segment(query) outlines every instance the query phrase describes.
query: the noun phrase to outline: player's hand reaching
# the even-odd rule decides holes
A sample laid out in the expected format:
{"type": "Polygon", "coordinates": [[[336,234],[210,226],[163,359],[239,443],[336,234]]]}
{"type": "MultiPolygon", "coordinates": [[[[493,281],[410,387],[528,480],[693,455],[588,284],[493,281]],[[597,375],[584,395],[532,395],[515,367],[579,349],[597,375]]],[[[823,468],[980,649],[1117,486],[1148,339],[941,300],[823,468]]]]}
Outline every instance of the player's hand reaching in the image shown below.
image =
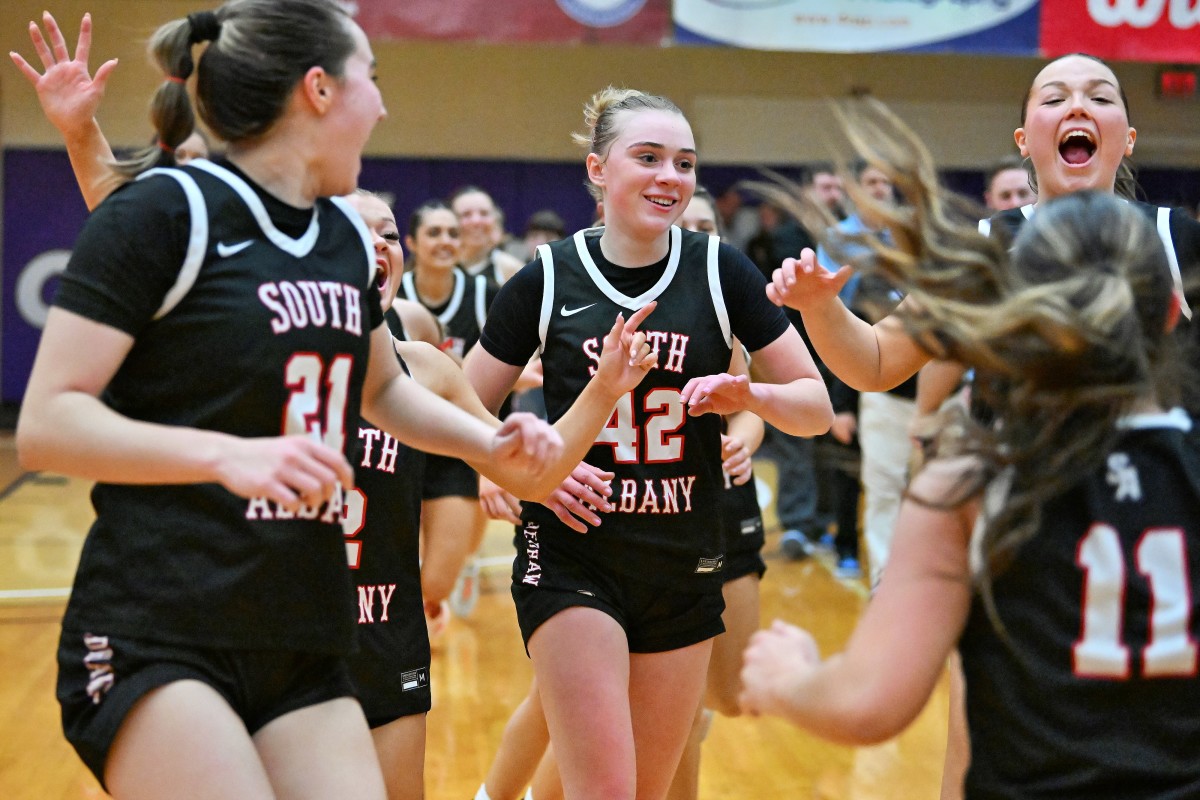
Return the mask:
{"type": "Polygon", "coordinates": [[[302,435],[251,439],[230,437],[216,464],[217,480],[231,492],[246,498],[266,497],[293,513],[305,505],[314,509],[330,499],[339,484],[347,490],[353,486],[354,476],[353,469],[340,451],[302,435]]]}
{"type": "Polygon", "coordinates": [[[118,62],[114,59],[104,62],[92,77],[88,64],[92,33],[92,22],[90,14],[85,14],[82,19],[74,57],[70,55],[64,36],[55,19],[48,11],[43,13],[43,22],[46,32],[44,36],[36,22],[29,22],[29,35],[45,72],[40,72],[16,52],[9,53],[13,62],[35,89],[46,117],[67,139],[90,125],[102,100],[108,79],[118,62]]]}
{"type": "Polygon", "coordinates": [[[745,375],[730,375],[728,372],[690,379],[681,392],[681,399],[687,409],[690,416],[698,416],[705,413],[730,414],[746,409],[753,400],[750,379],[745,375]]]}
{"type": "Polygon", "coordinates": [[[741,439],[722,434],[721,438],[722,450],[722,469],[734,485],[741,486],[748,482],[753,475],[751,455],[749,449],[741,439]]]}
{"type": "Polygon", "coordinates": [[[601,525],[601,519],[595,510],[606,512],[613,510],[608,500],[612,493],[611,483],[615,473],[602,470],[582,461],[563,482],[542,504],[553,511],[561,522],[576,532],[588,533],[588,526],[595,527],[601,525]]]}
{"type": "Polygon", "coordinates": [[[483,475],[479,475],[479,499],[481,507],[490,518],[509,522],[515,524],[520,524],[521,502],[513,495],[483,475]]]}
{"type": "Polygon", "coordinates": [[[830,272],[817,263],[814,251],[809,248],[804,248],[799,259],[788,258],[773,272],[771,281],[766,288],[768,298],[777,306],[788,306],[803,313],[833,300],[853,274],[853,268],[844,265],[836,272],[830,272]]]}
{"type": "Polygon", "coordinates": [[[820,664],[820,656],[815,640],[807,631],[776,619],[770,628],[754,633],[744,653],[741,675],[742,690],[739,696],[739,704],[744,712],[751,715],[767,714],[782,715],[786,713],[789,702],[806,676],[820,664]]]}
{"type": "Polygon", "coordinates": [[[561,455],[564,445],[562,438],[549,424],[530,413],[516,412],[507,417],[493,436],[491,453],[494,464],[505,471],[518,471],[537,477],[561,455]]]}
{"type": "Polygon", "coordinates": [[[652,301],[625,320],[623,314],[618,314],[613,326],[605,337],[595,378],[610,390],[615,399],[635,388],[652,368],[657,365],[657,351],[652,350],[647,340],[646,334],[637,328],[656,307],[656,302],[652,301]]]}

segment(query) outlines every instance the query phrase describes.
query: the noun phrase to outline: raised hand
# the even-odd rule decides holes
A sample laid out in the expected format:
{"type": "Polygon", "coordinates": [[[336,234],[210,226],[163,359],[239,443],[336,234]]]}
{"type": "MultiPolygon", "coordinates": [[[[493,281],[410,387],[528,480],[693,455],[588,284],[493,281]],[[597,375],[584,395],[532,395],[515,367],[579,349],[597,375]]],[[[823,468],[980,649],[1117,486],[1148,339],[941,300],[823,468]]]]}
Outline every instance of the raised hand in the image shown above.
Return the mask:
{"type": "Polygon", "coordinates": [[[549,424],[532,414],[520,411],[509,415],[495,432],[492,442],[492,457],[496,465],[506,470],[517,470],[536,476],[541,475],[546,468],[561,456],[564,445],[562,438],[549,424]]]}
{"type": "Polygon", "coordinates": [[[41,73],[16,52],[10,52],[11,59],[37,92],[44,113],[51,123],[66,137],[80,131],[91,123],[102,100],[108,79],[118,62],[114,59],[105,62],[91,76],[88,63],[92,34],[91,14],[85,14],[82,20],[74,57],[70,55],[62,32],[53,16],[48,12],[44,12],[43,21],[46,31],[45,37],[36,22],[29,22],[30,38],[44,69],[41,73]]]}
{"type": "Polygon", "coordinates": [[[595,509],[606,512],[613,510],[608,500],[612,493],[611,482],[615,476],[612,472],[605,471],[582,461],[563,482],[542,504],[552,510],[561,522],[576,532],[588,533],[588,526],[596,527],[602,523],[595,509]]]}
{"type": "Polygon", "coordinates": [[[610,388],[615,396],[620,396],[636,387],[650,370],[657,365],[657,352],[651,350],[645,333],[638,330],[639,326],[656,307],[656,302],[652,301],[631,315],[627,322],[622,314],[618,314],[613,326],[604,338],[596,378],[610,388]]]}
{"type": "Polygon", "coordinates": [[[808,632],[795,626],[776,620],[771,627],[753,634],[743,656],[743,667],[740,675],[742,686],[739,703],[743,711],[752,715],[766,714],[781,715],[786,712],[789,702],[806,676],[820,665],[819,651],[814,639],[808,632]]]}
{"type": "Polygon", "coordinates": [[[804,248],[799,259],[788,258],[773,272],[771,281],[766,288],[768,298],[777,306],[787,306],[804,313],[834,299],[853,273],[853,268],[844,265],[836,272],[830,272],[817,263],[814,251],[809,248],[804,248]]]}
{"type": "Polygon", "coordinates": [[[721,434],[722,452],[722,468],[734,485],[743,485],[749,481],[753,475],[751,454],[742,439],[721,434]]]}
{"type": "Polygon", "coordinates": [[[749,376],[743,375],[732,375],[724,373],[690,379],[681,392],[681,398],[686,407],[690,416],[698,416],[705,413],[729,414],[746,409],[752,400],[749,376]]]}
{"type": "Polygon", "coordinates": [[[341,452],[301,434],[292,436],[247,439],[232,437],[227,438],[228,446],[220,456],[217,468],[220,483],[233,493],[246,498],[264,497],[293,512],[304,506],[315,508],[330,499],[339,484],[346,489],[353,487],[353,469],[341,452]]]}

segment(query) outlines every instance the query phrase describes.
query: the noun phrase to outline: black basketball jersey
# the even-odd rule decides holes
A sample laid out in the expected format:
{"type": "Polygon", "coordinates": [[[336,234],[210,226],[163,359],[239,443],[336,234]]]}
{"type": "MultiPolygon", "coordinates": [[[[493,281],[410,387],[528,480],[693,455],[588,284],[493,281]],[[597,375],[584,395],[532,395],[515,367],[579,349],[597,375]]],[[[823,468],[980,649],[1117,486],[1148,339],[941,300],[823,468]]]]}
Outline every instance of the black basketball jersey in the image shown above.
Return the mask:
{"type": "Polygon", "coordinates": [[[394,307],[389,307],[384,313],[384,322],[387,324],[389,331],[394,338],[401,341],[411,341],[404,326],[403,321],[399,314],[394,307]]]}
{"type": "Polygon", "coordinates": [[[1200,449],[1186,432],[1192,422],[1181,410],[1166,414],[1128,418],[1128,430],[1095,473],[1048,504],[1039,533],[1020,548],[1014,563],[994,580],[995,601],[1008,641],[998,635],[977,597],[959,645],[964,670],[972,756],[966,784],[968,798],[1200,798],[1200,679],[1196,670],[1200,587],[1200,449]]]}
{"type": "MultiPolygon", "coordinates": [[[[636,389],[622,397],[585,460],[592,465],[615,472],[610,500],[615,509],[596,530],[584,536],[568,532],[541,537],[543,567],[558,553],[659,582],[693,587],[719,583],[724,554],[720,506],[724,487],[720,455],[721,417],[713,414],[689,417],[679,395],[689,379],[727,371],[731,360],[731,334],[717,271],[718,239],[672,227],[667,265],[659,278],[633,297],[617,289],[599,270],[586,241],[601,235],[598,228],[537,248],[543,272],[543,293],[539,324],[547,417],[556,422],[577,398],[594,373],[604,338],[619,311],[627,317],[654,299],[659,305],[642,326],[658,356],[658,364],[636,389]]],[[[536,504],[525,504],[523,519],[551,529],[560,525],[550,510],[536,504]]],[[[535,579],[538,564],[528,563],[526,580],[535,579]]]]}
{"type": "MultiPolygon", "coordinates": [[[[156,170],[113,194],[88,220],[62,282],[55,305],[131,334],[134,344],[101,399],[116,411],[134,419],[254,438],[296,434],[314,437],[349,456],[352,452],[372,328],[382,320],[370,242],[361,218],[340,200],[319,199],[311,210],[286,206],[231,169],[202,161],[180,170],[156,170]]],[[[344,498],[340,492],[328,503],[292,514],[263,498],[244,500],[215,483],[190,485],[129,485],[100,483],[92,493],[97,516],[85,543],[64,625],[69,630],[119,634],[155,641],[208,646],[346,652],[353,636],[353,596],[340,523],[344,498]]]]}
{"type": "MultiPolygon", "coordinates": [[[[1183,300],[1183,315],[1185,320],[1192,320],[1192,306],[1198,302],[1193,296],[1200,288],[1197,283],[1200,279],[1200,223],[1189,216],[1183,210],[1156,206],[1137,201],[1129,201],[1154,224],[1165,249],[1175,288],[1183,300]]],[[[1036,205],[1030,204],[1025,206],[1001,211],[988,220],[980,220],[980,231],[986,234],[991,232],[993,223],[1001,226],[1009,238],[1014,237],[1024,222],[1036,213],[1036,205]]]]}
{"type": "Polygon", "coordinates": [[[406,272],[402,277],[401,290],[407,299],[422,304],[439,320],[445,338],[440,348],[453,354],[460,360],[478,340],[486,319],[487,312],[497,292],[497,287],[486,275],[470,276],[459,267],[454,267],[454,286],[448,299],[439,306],[431,306],[421,298],[417,290],[413,271],[406,272]]]}
{"type": "MultiPolygon", "coordinates": [[[[357,427],[357,454],[354,460],[356,486],[347,494],[343,522],[347,558],[356,590],[359,649],[348,658],[351,675],[368,719],[395,717],[396,710],[410,707],[404,700],[408,693],[428,695],[430,650],[423,610],[419,561],[419,526],[425,454],[403,444],[364,420],[357,427]]],[[[428,706],[422,701],[417,706],[422,710],[428,706]]]]}

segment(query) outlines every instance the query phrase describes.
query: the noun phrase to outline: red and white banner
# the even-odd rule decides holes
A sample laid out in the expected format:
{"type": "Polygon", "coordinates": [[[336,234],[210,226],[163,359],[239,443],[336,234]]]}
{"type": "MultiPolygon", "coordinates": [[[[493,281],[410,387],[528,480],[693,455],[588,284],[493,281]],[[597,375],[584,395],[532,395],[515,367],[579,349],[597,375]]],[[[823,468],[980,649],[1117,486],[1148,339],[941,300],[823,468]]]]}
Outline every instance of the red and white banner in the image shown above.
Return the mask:
{"type": "Polygon", "coordinates": [[[660,46],[668,40],[671,28],[670,0],[353,0],[350,6],[358,23],[371,40],[411,39],[500,43],[527,42],[632,44],[660,46]]]}
{"type": "Polygon", "coordinates": [[[1200,63],[1200,0],[1042,0],[1040,47],[1045,55],[1052,57],[1075,52],[1083,52],[1107,59],[1156,62],[1200,63]]]}

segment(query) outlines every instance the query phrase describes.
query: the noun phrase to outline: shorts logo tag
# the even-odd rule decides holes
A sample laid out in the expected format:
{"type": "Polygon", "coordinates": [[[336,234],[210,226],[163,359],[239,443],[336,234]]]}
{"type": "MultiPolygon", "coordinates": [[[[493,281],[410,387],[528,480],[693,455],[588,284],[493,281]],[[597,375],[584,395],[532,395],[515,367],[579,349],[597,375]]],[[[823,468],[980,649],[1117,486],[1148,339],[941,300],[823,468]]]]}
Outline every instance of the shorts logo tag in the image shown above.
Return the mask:
{"type": "Polygon", "coordinates": [[[701,558],[698,563],[697,567],[694,571],[698,574],[712,573],[721,571],[723,568],[724,554],[715,558],[701,558]]]}
{"type": "Polygon", "coordinates": [[[82,640],[89,651],[82,660],[89,671],[89,679],[86,691],[94,704],[98,705],[114,683],[115,677],[112,666],[113,651],[110,646],[108,637],[85,634],[82,640]]]}
{"type": "Polygon", "coordinates": [[[401,673],[401,690],[405,692],[415,690],[426,688],[429,686],[429,676],[427,668],[423,667],[414,670],[408,671],[401,673]]]}

